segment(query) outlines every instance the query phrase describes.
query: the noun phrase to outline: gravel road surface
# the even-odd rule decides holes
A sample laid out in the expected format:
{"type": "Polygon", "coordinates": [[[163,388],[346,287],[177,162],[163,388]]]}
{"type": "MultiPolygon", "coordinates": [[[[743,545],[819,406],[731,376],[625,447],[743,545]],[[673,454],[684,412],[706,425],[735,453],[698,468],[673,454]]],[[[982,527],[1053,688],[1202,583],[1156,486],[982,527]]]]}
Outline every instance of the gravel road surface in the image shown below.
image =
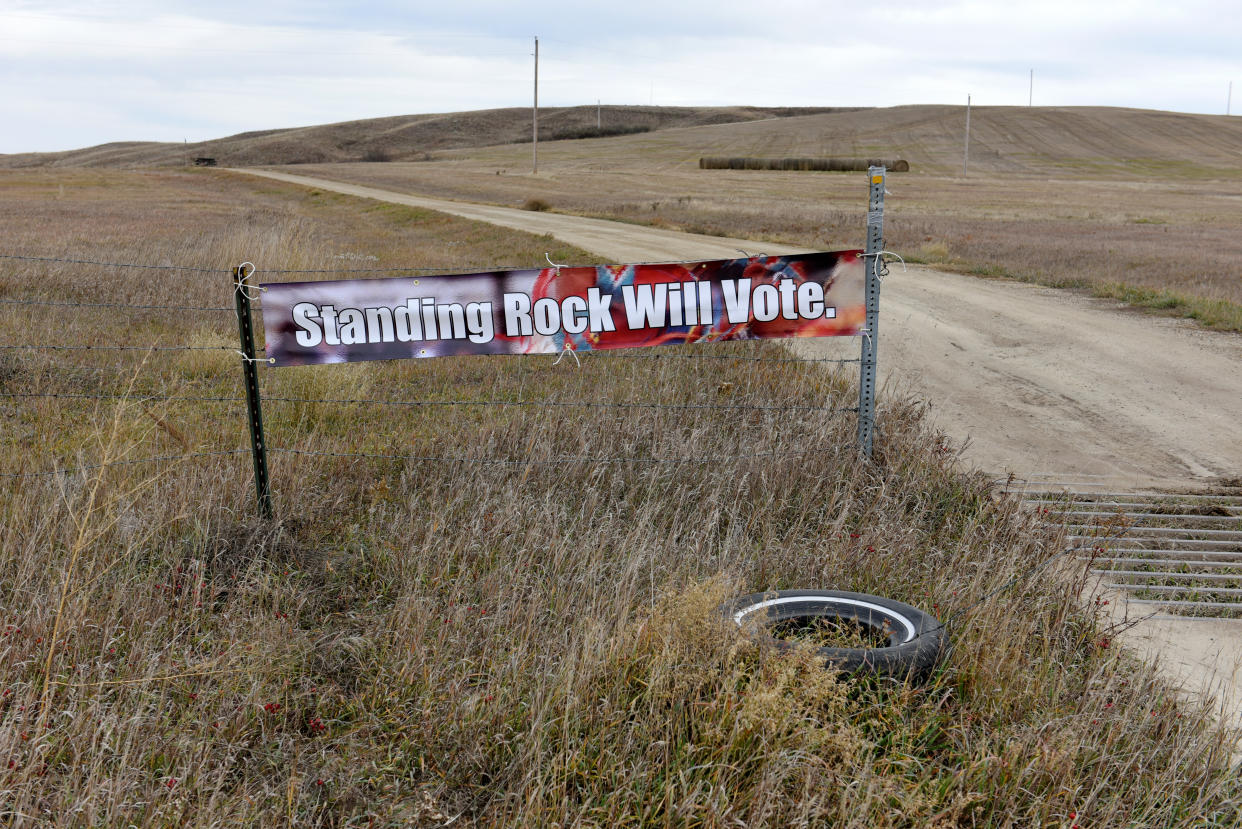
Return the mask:
{"type": "MultiPolygon", "coordinates": [[[[965,445],[964,460],[990,473],[1125,488],[1180,488],[1242,478],[1242,336],[1204,331],[1190,322],[1135,313],[1118,304],[1059,290],[894,264],[882,290],[879,354],[881,379],[889,387],[928,402],[938,426],[965,445]]],[[[794,253],[800,249],[736,239],[702,236],[603,220],[423,197],[274,171],[244,170],[252,174],[336,192],[431,209],[525,231],[548,234],[617,262],[694,260],[737,257],[739,252],[794,253]]],[[[857,340],[798,341],[795,345],[802,353],[856,355],[857,340]]]]}
{"type": "MultiPolygon", "coordinates": [[[[1242,479],[1242,336],[1206,331],[1187,321],[1144,315],[1112,302],[1010,281],[993,281],[923,268],[895,265],[882,287],[879,354],[881,378],[887,388],[926,400],[940,428],[966,446],[962,459],[989,473],[1111,489],[1192,489],[1242,479]]],[[[795,253],[803,250],[744,240],[695,235],[595,219],[428,198],[279,172],[249,169],[242,172],[341,193],[424,208],[554,237],[616,262],[667,261],[732,258],[740,253],[795,253]]],[[[1215,699],[1226,721],[1242,729],[1242,620],[1162,618],[1144,620],[1125,633],[1126,644],[1148,657],[1190,693],[1215,699]]],[[[794,340],[793,347],[807,356],[856,356],[857,339],[794,340]]],[[[1137,616],[1115,595],[1114,620],[1137,616]]]]}

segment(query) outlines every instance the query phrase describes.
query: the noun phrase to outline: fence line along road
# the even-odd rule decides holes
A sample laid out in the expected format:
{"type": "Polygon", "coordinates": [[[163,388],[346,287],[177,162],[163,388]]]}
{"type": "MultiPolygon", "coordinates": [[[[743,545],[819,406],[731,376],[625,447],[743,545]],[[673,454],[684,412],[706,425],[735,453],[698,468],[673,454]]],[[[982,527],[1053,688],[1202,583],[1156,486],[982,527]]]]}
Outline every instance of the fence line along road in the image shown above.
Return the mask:
{"type": "MultiPolygon", "coordinates": [[[[247,374],[247,396],[145,393],[131,388],[121,391],[0,391],[0,398],[15,400],[127,400],[139,403],[247,403],[251,413],[252,437],[261,512],[272,515],[265,455],[268,450],[294,456],[529,466],[574,463],[609,464],[709,464],[766,458],[805,457],[806,452],[765,452],[706,458],[696,457],[563,456],[539,458],[462,457],[322,451],[268,445],[261,432],[254,429],[260,397],[256,369],[267,364],[256,357],[253,336],[246,336],[251,314],[249,293],[242,278],[233,293],[238,307],[112,302],[70,302],[39,297],[0,299],[0,305],[15,308],[158,311],[235,312],[242,334],[242,351],[232,346],[194,346],[182,344],[110,344],[0,343],[0,349],[78,353],[117,352],[239,351],[247,374]]],[[[482,406],[486,407],[571,408],[611,410],[777,412],[860,413],[859,407],[794,404],[769,405],[736,403],[701,404],[619,401],[503,399],[445,400],[419,400],[372,398],[322,398],[272,395],[266,399],[272,404],[312,404],[409,407],[414,408],[482,406]]],[[[682,359],[744,363],[865,365],[864,358],[806,357],[772,357],[710,354],[697,351],[672,355],[616,352],[589,353],[589,359],[645,360],[682,359]]],[[[184,453],[0,474],[6,480],[76,474],[110,468],[233,455],[247,450],[230,450],[184,453]]],[[[54,257],[36,257],[0,254],[0,259],[81,266],[197,272],[219,272],[213,269],[184,266],[156,266],[54,257]]],[[[402,268],[370,269],[366,272],[444,271],[448,268],[402,268]]],[[[868,277],[877,282],[878,258],[868,258],[868,277]]],[[[233,279],[238,280],[244,270],[237,268],[233,279]]],[[[291,274],[305,271],[276,271],[291,274]]]]}
{"type": "MultiPolygon", "coordinates": [[[[937,425],[959,441],[970,439],[963,456],[966,462],[996,474],[1053,468],[1064,474],[1108,472],[1112,486],[1127,489],[1168,486],[1234,476],[1242,469],[1242,419],[1235,416],[1242,389],[1242,337],[1203,331],[1191,322],[1133,313],[1115,302],[1084,297],[1067,291],[911,266],[885,281],[880,323],[886,334],[880,357],[878,381],[931,404],[937,425]]],[[[791,254],[805,249],[748,240],[713,238],[616,222],[427,198],[281,172],[241,171],[325,190],[417,206],[537,233],[546,233],[617,262],[632,258],[653,261],[737,256],[737,248],[753,253],[791,254]]],[[[790,344],[798,356],[839,356],[844,343],[801,341],[790,344]]],[[[888,204],[900,211],[903,193],[897,179],[888,204]]]]}

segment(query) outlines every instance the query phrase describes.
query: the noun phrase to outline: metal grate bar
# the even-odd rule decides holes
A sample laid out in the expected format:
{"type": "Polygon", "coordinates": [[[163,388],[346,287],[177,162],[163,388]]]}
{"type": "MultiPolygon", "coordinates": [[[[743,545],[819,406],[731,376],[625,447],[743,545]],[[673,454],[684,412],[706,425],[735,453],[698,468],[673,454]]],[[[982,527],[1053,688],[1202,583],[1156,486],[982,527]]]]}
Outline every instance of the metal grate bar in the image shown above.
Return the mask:
{"type": "Polygon", "coordinates": [[[1183,557],[1189,560],[1190,556],[1230,557],[1242,556],[1242,550],[1178,550],[1144,547],[1119,547],[1115,548],[1108,548],[1096,558],[1111,558],[1114,553],[1128,554],[1133,553],[1145,553],[1183,557]]]}
{"type": "Polygon", "coordinates": [[[1196,567],[1213,567],[1224,568],[1233,567],[1242,568],[1242,560],[1217,561],[1207,560],[1179,559],[1156,559],[1136,557],[1116,558],[1106,556],[1104,557],[1079,557],[1078,560],[1083,561],[1108,562],[1130,564],[1145,564],[1167,566],[1179,566],[1192,565],[1196,567]]]}
{"type": "MultiPolygon", "coordinates": [[[[1225,581],[1242,581],[1242,572],[1236,573],[1181,573],[1166,571],[1141,571],[1102,569],[1092,569],[1091,574],[1102,575],[1150,578],[1177,579],[1191,579],[1225,581]]],[[[1147,585],[1136,585],[1145,587],[1147,585]]]]}
{"type": "MultiPolygon", "coordinates": [[[[1084,506],[1118,508],[1148,508],[1165,504],[1171,507],[1185,509],[1211,508],[1242,511],[1242,504],[1172,503],[1165,501],[1150,501],[1146,502],[1128,501],[1070,501],[1068,506],[1084,506]]],[[[1023,499],[1022,503],[1029,505],[1047,504],[1052,505],[1067,505],[1066,499],[1023,499]]],[[[1053,512],[1058,510],[1049,510],[1053,512]]]]}
{"type": "Polygon", "coordinates": [[[1208,602],[1203,602],[1188,600],[1156,599],[1143,599],[1127,597],[1127,604],[1135,604],[1165,606],[1178,606],[1205,609],[1228,610],[1242,610],[1242,603],[1208,602]]]}
{"type": "MultiPolygon", "coordinates": [[[[1182,501],[1182,498],[1191,496],[1175,496],[1152,498],[1148,501],[1119,501],[1115,500],[1099,501],[1091,501],[1080,498],[1048,497],[1050,498],[1032,497],[1022,498],[1022,503],[1067,503],[1071,505],[1099,507],[1146,507],[1157,506],[1165,504],[1174,507],[1224,507],[1228,510],[1242,510],[1242,496],[1221,496],[1238,503],[1199,503],[1182,501]]],[[[1041,495],[1037,492],[1035,496],[1041,495]]]]}
{"type": "MultiPolygon", "coordinates": [[[[1168,544],[1172,545],[1191,544],[1202,545],[1210,547],[1221,547],[1234,548],[1234,552],[1242,554],[1242,541],[1238,540],[1184,539],[1174,538],[1157,538],[1126,535],[1123,539],[1128,542],[1143,542],[1157,544],[1168,544]]],[[[1079,541],[1087,541],[1105,544],[1114,540],[1121,540],[1123,536],[1080,536],[1070,535],[1069,539],[1079,541]]],[[[1139,548],[1160,552],[1161,548],[1139,548]]],[[[1224,550],[1225,554],[1232,551],[1224,550]]]]}
{"type": "Polygon", "coordinates": [[[1175,593],[1204,593],[1214,595],[1242,595],[1242,588],[1223,588],[1211,586],[1179,585],[1143,585],[1112,583],[1104,586],[1108,588],[1175,593]]]}
{"type": "Polygon", "coordinates": [[[1143,499],[1148,503],[1172,500],[1227,501],[1242,502],[1242,496],[1234,495],[1197,494],[1182,493],[1161,494],[1110,492],[1039,491],[1033,490],[1028,492],[1018,493],[1028,497],[1046,496],[1050,499],[1064,502],[1068,496],[1083,496],[1090,499],[1106,498],[1119,499],[1143,499]]]}
{"type": "MultiPolygon", "coordinates": [[[[1226,530],[1183,527],[1156,527],[1143,525],[1139,528],[1145,533],[1176,534],[1188,534],[1218,537],[1233,536],[1239,536],[1237,540],[1242,541],[1242,529],[1230,529],[1226,530]]],[[[1090,530],[1096,528],[1088,525],[1070,525],[1066,528],[1071,531],[1078,530],[1090,530]]],[[[1097,529],[1105,530],[1110,528],[1106,526],[1101,526],[1097,529]]],[[[1199,539],[1187,539],[1191,540],[1201,540],[1199,539]]]]}
{"type": "Polygon", "coordinates": [[[1059,517],[1082,516],[1167,519],[1165,520],[1180,519],[1199,521],[1231,522],[1242,524],[1242,513],[1227,516],[1213,515],[1202,515],[1190,513],[1153,513],[1096,511],[1064,510],[1052,510],[1046,515],[1059,517]]]}

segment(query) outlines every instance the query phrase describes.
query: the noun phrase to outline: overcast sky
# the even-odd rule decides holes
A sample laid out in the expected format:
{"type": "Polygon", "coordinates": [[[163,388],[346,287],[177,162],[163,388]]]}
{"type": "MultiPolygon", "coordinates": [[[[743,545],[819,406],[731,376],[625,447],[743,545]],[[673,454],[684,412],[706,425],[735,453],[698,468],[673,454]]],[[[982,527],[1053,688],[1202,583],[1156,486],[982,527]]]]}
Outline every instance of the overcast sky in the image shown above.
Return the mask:
{"type": "Polygon", "coordinates": [[[436,0],[360,0],[350,3],[315,0],[199,0],[95,0],[91,2],[0,0],[0,153],[67,149],[120,140],[198,141],[245,131],[403,114],[531,105],[533,36],[540,37],[540,104],[555,106],[592,103],[682,105],[890,106],[917,103],[963,103],[969,92],[977,105],[1026,105],[1032,67],[1035,105],[1109,105],[1224,114],[1230,80],[1238,86],[1233,112],[1242,111],[1242,54],[1239,0],[1017,0],[889,0],[838,2],[799,0],[631,0],[602,4],[584,0],[436,0]]]}

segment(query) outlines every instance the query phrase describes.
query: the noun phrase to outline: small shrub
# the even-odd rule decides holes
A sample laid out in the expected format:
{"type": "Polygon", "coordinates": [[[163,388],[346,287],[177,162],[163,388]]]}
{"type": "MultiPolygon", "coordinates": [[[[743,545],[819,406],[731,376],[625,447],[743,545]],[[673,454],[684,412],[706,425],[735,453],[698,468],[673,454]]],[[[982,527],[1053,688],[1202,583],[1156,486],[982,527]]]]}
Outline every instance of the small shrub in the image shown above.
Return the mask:
{"type": "Polygon", "coordinates": [[[528,198],[523,204],[521,209],[536,212],[544,212],[551,209],[551,205],[547,202],[538,198],[528,198]]]}

